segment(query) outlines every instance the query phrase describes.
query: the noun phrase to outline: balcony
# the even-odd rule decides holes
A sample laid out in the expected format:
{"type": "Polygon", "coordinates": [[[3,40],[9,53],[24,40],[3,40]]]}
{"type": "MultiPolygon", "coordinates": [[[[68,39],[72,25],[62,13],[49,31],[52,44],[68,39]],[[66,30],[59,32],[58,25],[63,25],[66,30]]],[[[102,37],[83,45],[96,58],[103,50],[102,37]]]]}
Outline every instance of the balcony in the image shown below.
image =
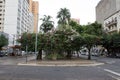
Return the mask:
{"type": "Polygon", "coordinates": [[[117,25],[117,18],[116,17],[110,21],[106,21],[105,26],[108,27],[112,26],[117,25]]]}
{"type": "Polygon", "coordinates": [[[112,28],[108,29],[108,33],[118,32],[117,31],[117,27],[110,27],[112,28]]]}

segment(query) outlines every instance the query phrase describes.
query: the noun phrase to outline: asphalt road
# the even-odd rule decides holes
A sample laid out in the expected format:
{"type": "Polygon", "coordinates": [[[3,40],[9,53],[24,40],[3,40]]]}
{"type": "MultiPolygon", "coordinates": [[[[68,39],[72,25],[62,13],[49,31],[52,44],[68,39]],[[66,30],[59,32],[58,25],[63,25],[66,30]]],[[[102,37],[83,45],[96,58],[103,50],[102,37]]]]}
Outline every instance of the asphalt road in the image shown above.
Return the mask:
{"type": "Polygon", "coordinates": [[[20,66],[0,66],[0,80],[117,80],[110,75],[113,75],[103,70],[96,67],[36,67],[20,66]]]}
{"type": "Polygon", "coordinates": [[[120,59],[109,58],[97,57],[93,57],[93,59],[99,61],[99,62],[103,62],[105,63],[104,65],[96,66],[79,67],[48,67],[32,66],[25,66],[9,65],[0,65],[0,80],[120,80],[120,59]]]}

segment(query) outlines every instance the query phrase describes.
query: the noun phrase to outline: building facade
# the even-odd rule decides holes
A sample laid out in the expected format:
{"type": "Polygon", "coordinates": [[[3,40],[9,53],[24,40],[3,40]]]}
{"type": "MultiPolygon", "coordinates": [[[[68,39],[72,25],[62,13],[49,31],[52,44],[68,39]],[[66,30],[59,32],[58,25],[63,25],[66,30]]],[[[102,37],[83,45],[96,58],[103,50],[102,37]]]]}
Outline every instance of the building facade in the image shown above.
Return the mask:
{"type": "Polygon", "coordinates": [[[99,24],[100,22],[104,28],[104,30],[105,30],[110,33],[115,32],[119,32],[120,30],[120,26],[119,28],[120,22],[119,23],[120,19],[120,16],[119,18],[120,14],[120,0],[101,0],[96,7],[96,20],[99,24]]]}
{"type": "Polygon", "coordinates": [[[104,30],[108,32],[109,33],[119,32],[120,30],[120,11],[117,11],[117,12],[104,20],[104,30]]]}
{"type": "Polygon", "coordinates": [[[33,1],[32,4],[32,12],[34,16],[34,27],[33,32],[36,33],[38,32],[38,23],[39,11],[39,5],[38,1],[33,1]]]}
{"type": "Polygon", "coordinates": [[[34,33],[38,32],[38,13],[39,9],[38,11],[39,3],[37,1],[29,0],[0,0],[0,32],[3,32],[8,34],[9,36],[9,46],[13,45],[17,45],[18,44],[16,40],[19,38],[22,33],[26,32],[31,33],[36,32],[34,33]]]}
{"type": "Polygon", "coordinates": [[[4,28],[4,21],[5,9],[5,0],[0,0],[0,32],[3,32],[4,28]]]}
{"type": "Polygon", "coordinates": [[[17,44],[16,39],[18,39],[18,38],[22,33],[27,32],[29,33],[32,32],[34,23],[34,18],[33,14],[29,11],[29,1],[27,0],[6,0],[5,3],[5,10],[4,23],[4,27],[3,32],[8,33],[11,38],[10,39],[10,43],[12,39],[15,40],[14,44],[17,44]]]}

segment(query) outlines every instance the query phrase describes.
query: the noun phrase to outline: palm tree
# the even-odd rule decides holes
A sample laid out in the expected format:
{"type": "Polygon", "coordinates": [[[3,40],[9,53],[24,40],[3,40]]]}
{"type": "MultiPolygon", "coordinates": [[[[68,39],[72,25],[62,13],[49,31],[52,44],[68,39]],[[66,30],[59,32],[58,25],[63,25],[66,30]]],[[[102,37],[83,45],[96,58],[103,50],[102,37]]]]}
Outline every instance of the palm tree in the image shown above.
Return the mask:
{"type": "Polygon", "coordinates": [[[44,14],[44,18],[39,19],[42,20],[42,25],[41,23],[40,30],[41,30],[45,33],[49,31],[54,27],[54,23],[51,19],[52,17],[48,15],[49,16],[45,15],[44,14]]]}
{"type": "Polygon", "coordinates": [[[57,17],[59,20],[58,19],[58,24],[63,24],[64,25],[69,24],[70,19],[71,15],[69,9],[63,8],[62,7],[58,13],[57,17]]]}

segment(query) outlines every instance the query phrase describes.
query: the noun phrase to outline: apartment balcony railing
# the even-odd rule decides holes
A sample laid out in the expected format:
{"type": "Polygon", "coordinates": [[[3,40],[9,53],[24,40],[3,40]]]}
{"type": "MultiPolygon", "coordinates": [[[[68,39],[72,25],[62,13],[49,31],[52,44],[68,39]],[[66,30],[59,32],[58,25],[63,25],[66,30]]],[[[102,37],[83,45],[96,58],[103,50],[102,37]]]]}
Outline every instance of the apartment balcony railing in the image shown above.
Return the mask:
{"type": "Polygon", "coordinates": [[[109,33],[113,32],[117,32],[117,27],[112,28],[108,29],[108,31],[109,33]]]}

